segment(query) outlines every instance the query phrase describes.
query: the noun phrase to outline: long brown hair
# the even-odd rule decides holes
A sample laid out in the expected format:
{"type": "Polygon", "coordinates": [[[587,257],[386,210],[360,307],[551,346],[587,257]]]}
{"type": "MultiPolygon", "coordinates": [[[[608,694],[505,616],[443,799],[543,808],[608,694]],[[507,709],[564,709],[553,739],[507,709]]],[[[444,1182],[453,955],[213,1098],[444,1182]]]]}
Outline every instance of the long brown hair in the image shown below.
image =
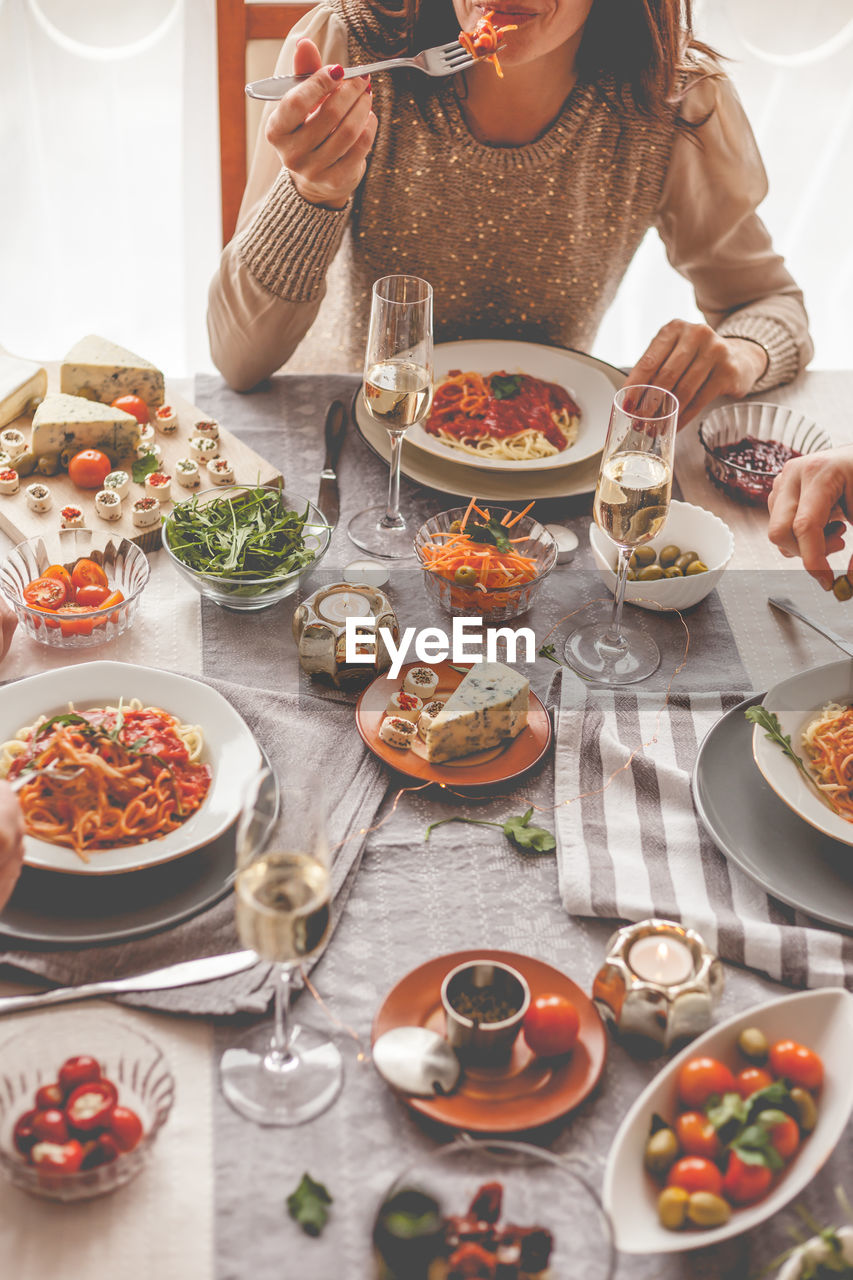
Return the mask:
{"type": "MultiPolygon", "coordinates": [[[[693,35],[692,0],[594,0],[584,31],[576,62],[579,81],[596,85],[601,95],[615,110],[631,105],[642,114],[656,120],[669,116],[684,87],[685,73],[692,70],[714,75],[721,73],[716,52],[693,35]]],[[[374,8],[389,23],[389,30],[397,35],[400,46],[410,51],[452,40],[459,30],[451,0],[375,0],[374,8]]]]}

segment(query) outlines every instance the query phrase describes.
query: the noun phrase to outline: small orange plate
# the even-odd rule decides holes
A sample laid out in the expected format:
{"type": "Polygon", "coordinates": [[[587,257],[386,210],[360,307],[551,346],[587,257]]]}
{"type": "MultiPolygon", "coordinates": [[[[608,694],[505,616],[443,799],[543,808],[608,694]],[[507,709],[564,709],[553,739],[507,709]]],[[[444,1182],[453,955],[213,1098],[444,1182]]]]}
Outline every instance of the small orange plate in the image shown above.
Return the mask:
{"type": "MultiPolygon", "coordinates": [[[[510,780],[524,774],[541,759],[550,747],[552,736],[551,721],[542,702],[531,689],[529,697],[528,724],[517,737],[493,748],[439,764],[427,761],[424,742],[416,735],[412,747],[397,749],[380,739],[379,730],[391,695],[401,690],[405,676],[412,667],[426,665],[422,663],[411,663],[402,668],[397,678],[381,675],[363,691],[356,708],[356,725],[363,740],[370,750],[392,768],[405,775],[426,782],[442,783],[453,788],[471,788],[510,780]]],[[[440,680],[433,697],[447,700],[468,672],[445,661],[430,664],[440,680]]]]}
{"type": "Polygon", "coordinates": [[[509,1062],[501,1067],[466,1067],[457,1090],[451,1095],[428,1098],[400,1095],[411,1108],[450,1127],[488,1134],[523,1132],[547,1124],[576,1108],[594,1089],[603,1071],[607,1048],[606,1030],[597,1011],[587,995],[561,971],[538,959],[499,950],[465,950],[435,958],[412,970],[390,992],[376,1015],[372,1030],[372,1043],[389,1030],[401,1026],[422,1025],[445,1035],[445,1020],[439,992],[444,977],[454,966],[480,958],[499,960],[517,969],[528,981],[532,1000],[543,994],[561,994],[573,1002],[580,1016],[579,1040],[571,1054],[548,1059],[535,1057],[519,1034],[509,1062]]]}

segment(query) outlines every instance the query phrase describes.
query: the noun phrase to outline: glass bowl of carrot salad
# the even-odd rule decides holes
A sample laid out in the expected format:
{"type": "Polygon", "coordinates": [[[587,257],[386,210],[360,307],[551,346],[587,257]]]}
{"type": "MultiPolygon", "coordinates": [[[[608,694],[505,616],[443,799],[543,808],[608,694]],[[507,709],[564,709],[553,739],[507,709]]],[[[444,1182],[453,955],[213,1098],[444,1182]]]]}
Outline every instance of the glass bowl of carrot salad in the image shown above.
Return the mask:
{"type": "Polygon", "coordinates": [[[479,616],[487,623],[505,622],[520,616],[530,608],[539,588],[556,563],[557,549],[553,536],[529,514],[529,507],[519,514],[506,507],[478,504],[473,499],[467,507],[458,507],[438,514],[424,524],[415,536],[414,547],[423,569],[427,593],[451,616],[479,616]]]}

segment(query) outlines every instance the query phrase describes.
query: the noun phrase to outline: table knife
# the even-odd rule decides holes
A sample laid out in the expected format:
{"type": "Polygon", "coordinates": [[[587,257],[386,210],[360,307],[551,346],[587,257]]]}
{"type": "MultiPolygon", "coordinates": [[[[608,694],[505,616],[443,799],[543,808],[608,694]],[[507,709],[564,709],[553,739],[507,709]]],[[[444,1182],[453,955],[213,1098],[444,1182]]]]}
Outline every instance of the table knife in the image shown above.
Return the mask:
{"type": "Polygon", "coordinates": [[[769,597],[767,602],[779,610],[801,621],[835,645],[847,655],[853,657],[853,643],[838,634],[820,622],[804,613],[789,599],[769,597]]]}
{"type": "Polygon", "coordinates": [[[29,995],[0,997],[0,1014],[35,1008],[104,995],[162,990],[194,985],[233,975],[245,971],[259,962],[255,952],[247,950],[186,961],[145,973],[126,977],[82,984],[74,987],[57,988],[29,995]]]}
{"type": "Polygon", "coordinates": [[[336,470],[346,431],[347,412],[346,407],[341,400],[335,400],[329,406],[325,422],[325,433],[326,451],[323,469],[320,474],[320,484],[317,504],[331,525],[335,525],[338,520],[340,507],[338,482],[336,470]]]}

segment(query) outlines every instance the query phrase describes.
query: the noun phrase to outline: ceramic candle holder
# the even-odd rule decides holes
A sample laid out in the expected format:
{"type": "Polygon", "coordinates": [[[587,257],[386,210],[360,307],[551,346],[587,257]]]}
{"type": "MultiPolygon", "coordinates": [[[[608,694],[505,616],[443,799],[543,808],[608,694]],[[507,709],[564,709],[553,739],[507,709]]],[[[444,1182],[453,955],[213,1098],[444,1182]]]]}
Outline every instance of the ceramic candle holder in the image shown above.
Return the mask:
{"type": "Polygon", "coordinates": [[[390,666],[391,658],[378,630],[386,627],[396,644],[399,637],[398,623],[389,598],[376,587],[340,582],[321,588],[298,606],[293,617],[293,634],[298,650],[300,666],[310,676],[328,681],[340,688],[351,689],[363,686],[390,666]],[[346,663],[346,617],[372,616],[376,620],[375,631],[369,632],[364,652],[376,651],[372,663],[346,663]]]}
{"type": "Polygon", "coordinates": [[[714,1007],[722,992],[724,980],[723,966],[698,933],[671,921],[653,919],[622,927],[609,941],[605,961],[593,984],[593,1000],[601,1015],[614,1029],[629,1048],[646,1056],[664,1053],[687,1042],[710,1026],[714,1007]],[[632,961],[632,949],[636,943],[640,945],[632,961]]]}

